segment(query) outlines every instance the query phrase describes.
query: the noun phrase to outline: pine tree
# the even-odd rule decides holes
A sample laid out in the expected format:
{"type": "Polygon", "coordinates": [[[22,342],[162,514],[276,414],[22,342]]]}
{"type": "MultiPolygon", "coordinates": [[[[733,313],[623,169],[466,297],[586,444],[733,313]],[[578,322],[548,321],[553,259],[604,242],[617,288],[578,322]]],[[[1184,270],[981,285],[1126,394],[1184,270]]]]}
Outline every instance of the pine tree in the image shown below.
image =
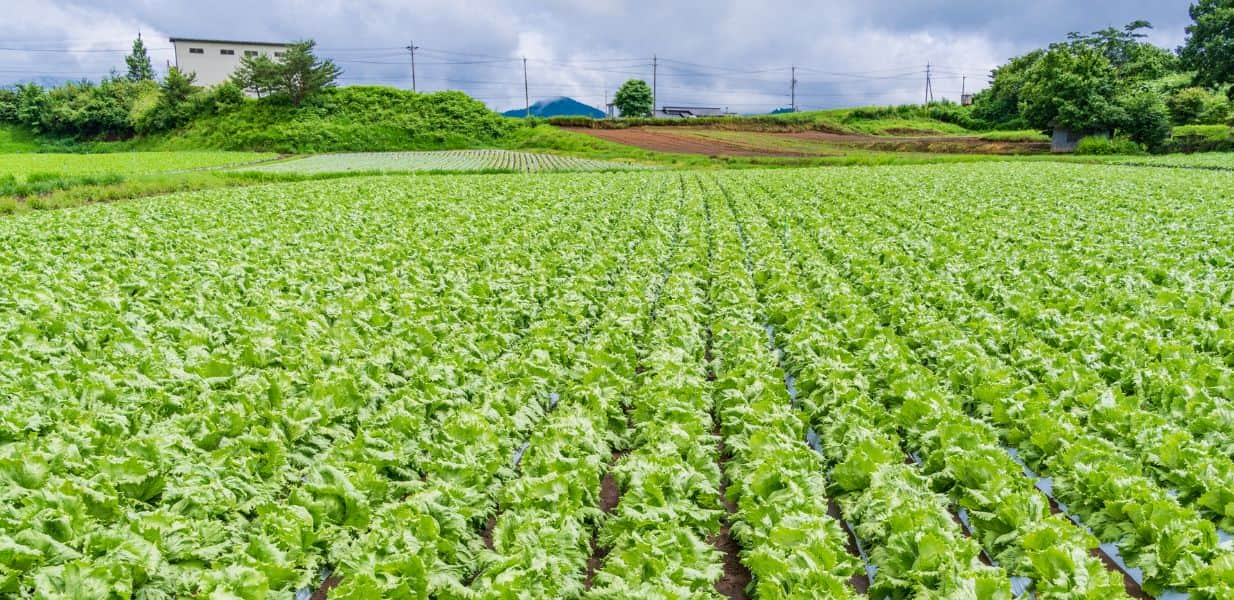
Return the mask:
{"type": "Polygon", "coordinates": [[[154,71],[146,48],[140,32],[133,45],[131,54],[125,58],[128,69],[127,78],[132,81],[149,81],[154,79],[154,71]]]}

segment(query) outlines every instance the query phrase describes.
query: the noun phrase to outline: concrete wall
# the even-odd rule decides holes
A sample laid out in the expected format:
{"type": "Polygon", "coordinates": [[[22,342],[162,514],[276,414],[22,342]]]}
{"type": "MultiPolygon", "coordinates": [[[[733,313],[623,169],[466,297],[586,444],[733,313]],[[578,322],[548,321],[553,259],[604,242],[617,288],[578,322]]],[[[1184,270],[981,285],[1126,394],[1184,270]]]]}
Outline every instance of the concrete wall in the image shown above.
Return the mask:
{"type": "Polygon", "coordinates": [[[1077,148],[1080,141],[1086,137],[1102,137],[1107,139],[1111,136],[1109,132],[1093,132],[1087,133],[1077,132],[1063,128],[1055,128],[1052,137],[1052,152],[1059,153],[1065,153],[1074,152],[1077,148]]]}
{"type": "Polygon", "coordinates": [[[174,40],[173,44],[175,51],[175,64],[181,71],[197,73],[196,84],[207,87],[217,85],[228,80],[239,65],[246,52],[254,52],[275,58],[275,54],[285,51],[286,45],[182,40],[174,40]],[[224,54],[229,50],[233,54],[224,54]],[[201,53],[193,52],[199,49],[201,53]]]}

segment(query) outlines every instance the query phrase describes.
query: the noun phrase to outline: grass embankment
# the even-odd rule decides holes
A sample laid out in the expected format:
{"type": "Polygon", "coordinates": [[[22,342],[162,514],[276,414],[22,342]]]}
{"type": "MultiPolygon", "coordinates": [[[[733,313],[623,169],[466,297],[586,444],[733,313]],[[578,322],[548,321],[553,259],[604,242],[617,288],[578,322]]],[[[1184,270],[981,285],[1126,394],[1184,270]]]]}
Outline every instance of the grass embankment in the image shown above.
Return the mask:
{"type": "Polygon", "coordinates": [[[353,86],[328,90],[309,104],[297,107],[283,103],[247,101],[235,110],[198,119],[177,133],[153,141],[156,148],[169,150],[212,149],[260,151],[297,154],[328,152],[362,152],[461,149],[493,146],[519,126],[518,122],[493,113],[482,103],[458,91],[421,94],[385,87],[353,86]]]}

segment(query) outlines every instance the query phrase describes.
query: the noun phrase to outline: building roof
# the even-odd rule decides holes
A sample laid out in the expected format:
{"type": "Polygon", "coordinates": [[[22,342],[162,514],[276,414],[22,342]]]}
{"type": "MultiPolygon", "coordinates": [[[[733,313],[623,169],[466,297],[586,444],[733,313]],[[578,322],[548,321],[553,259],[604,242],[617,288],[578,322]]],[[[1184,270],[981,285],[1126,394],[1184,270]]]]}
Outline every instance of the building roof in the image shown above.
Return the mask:
{"type": "Polygon", "coordinates": [[[292,45],[292,43],[277,43],[253,41],[221,40],[213,39],[191,38],[180,38],[174,37],[169,40],[171,43],[182,42],[193,42],[217,44],[227,44],[242,45],[259,46],[284,47],[292,45]]]}

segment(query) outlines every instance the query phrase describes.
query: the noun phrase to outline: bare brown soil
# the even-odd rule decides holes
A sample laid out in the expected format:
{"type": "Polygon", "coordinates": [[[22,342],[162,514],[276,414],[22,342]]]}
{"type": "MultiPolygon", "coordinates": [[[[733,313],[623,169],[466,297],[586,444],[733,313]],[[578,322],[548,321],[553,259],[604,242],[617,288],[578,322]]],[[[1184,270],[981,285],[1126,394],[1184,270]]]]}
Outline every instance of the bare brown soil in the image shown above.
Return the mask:
{"type": "MultiPolygon", "coordinates": [[[[627,454],[628,450],[614,450],[611,455],[610,469],[605,474],[601,480],[600,484],[599,507],[604,514],[611,514],[619,503],[621,492],[611,473],[611,467],[627,454]]],[[[594,577],[611,549],[598,545],[598,529],[593,534],[590,544],[592,553],[587,562],[584,589],[591,589],[594,582],[594,577]]]]}
{"type": "MultiPolygon", "coordinates": [[[[870,585],[870,581],[864,569],[859,574],[852,576],[849,580],[849,584],[858,594],[865,595],[870,585]]],[[[846,548],[850,555],[858,558],[860,554],[856,539],[851,530],[846,527],[843,527],[848,539],[846,548]]],[[[832,499],[828,497],[828,515],[837,521],[842,521],[843,517],[838,504],[832,499]]]]}
{"type": "Polygon", "coordinates": [[[1047,142],[1017,142],[989,141],[973,136],[958,136],[922,135],[923,132],[915,130],[888,130],[892,133],[901,132],[905,135],[885,136],[842,134],[814,131],[769,134],[788,139],[809,140],[851,145],[871,150],[911,152],[990,154],[1020,154],[1049,152],[1051,145],[1047,142]]]}
{"type": "MultiPolygon", "coordinates": [[[[1049,144],[1042,142],[993,142],[970,136],[923,135],[918,130],[901,130],[905,135],[882,136],[847,134],[812,130],[783,132],[765,131],[750,134],[794,140],[816,141],[868,150],[899,152],[988,154],[1021,154],[1049,152],[1049,144]]],[[[674,127],[635,127],[621,129],[566,128],[569,130],[612,142],[658,152],[717,156],[803,158],[830,155],[824,151],[813,152],[763,147],[730,139],[723,140],[690,134],[708,129],[678,126],[674,127]]]]}
{"type": "MultiPolygon", "coordinates": [[[[719,499],[728,513],[722,522],[722,527],[710,542],[722,553],[723,576],[715,583],[715,590],[722,596],[731,600],[746,600],[748,596],[745,590],[752,580],[752,573],[740,560],[741,547],[731,534],[731,516],[737,512],[737,506],[727,496],[728,476],[722,476],[719,492],[719,499]]],[[[724,443],[720,421],[716,419],[712,434],[717,438],[717,462],[722,473],[730,457],[724,443]]],[[[707,350],[710,354],[710,342],[707,350]]]]}
{"type": "Polygon", "coordinates": [[[627,129],[610,129],[568,128],[568,130],[588,135],[619,144],[629,145],[657,152],[685,154],[698,154],[712,156],[742,156],[801,157],[810,155],[798,152],[786,151],[772,151],[742,146],[736,143],[688,135],[688,130],[671,131],[667,128],[632,127],[627,129]]]}
{"type": "Polygon", "coordinates": [[[496,516],[490,516],[487,520],[481,535],[484,545],[490,550],[494,550],[493,537],[494,532],[497,522],[496,516]]]}
{"type": "Polygon", "coordinates": [[[329,591],[338,586],[341,582],[341,577],[335,576],[331,576],[323,581],[319,588],[312,593],[309,600],[326,600],[329,591]]]}
{"type": "MultiPolygon", "coordinates": [[[[1108,570],[1120,573],[1123,577],[1125,591],[1129,596],[1138,600],[1148,600],[1153,597],[1146,593],[1138,583],[1133,579],[1129,573],[1124,570],[1101,548],[1097,547],[1090,550],[1090,555],[1098,558],[1108,570]]],[[[1059,514],[1062,512],[1060,507],[1055,499],[1047,496],[1050,509],[1052,514],[1059,514]]]]}

